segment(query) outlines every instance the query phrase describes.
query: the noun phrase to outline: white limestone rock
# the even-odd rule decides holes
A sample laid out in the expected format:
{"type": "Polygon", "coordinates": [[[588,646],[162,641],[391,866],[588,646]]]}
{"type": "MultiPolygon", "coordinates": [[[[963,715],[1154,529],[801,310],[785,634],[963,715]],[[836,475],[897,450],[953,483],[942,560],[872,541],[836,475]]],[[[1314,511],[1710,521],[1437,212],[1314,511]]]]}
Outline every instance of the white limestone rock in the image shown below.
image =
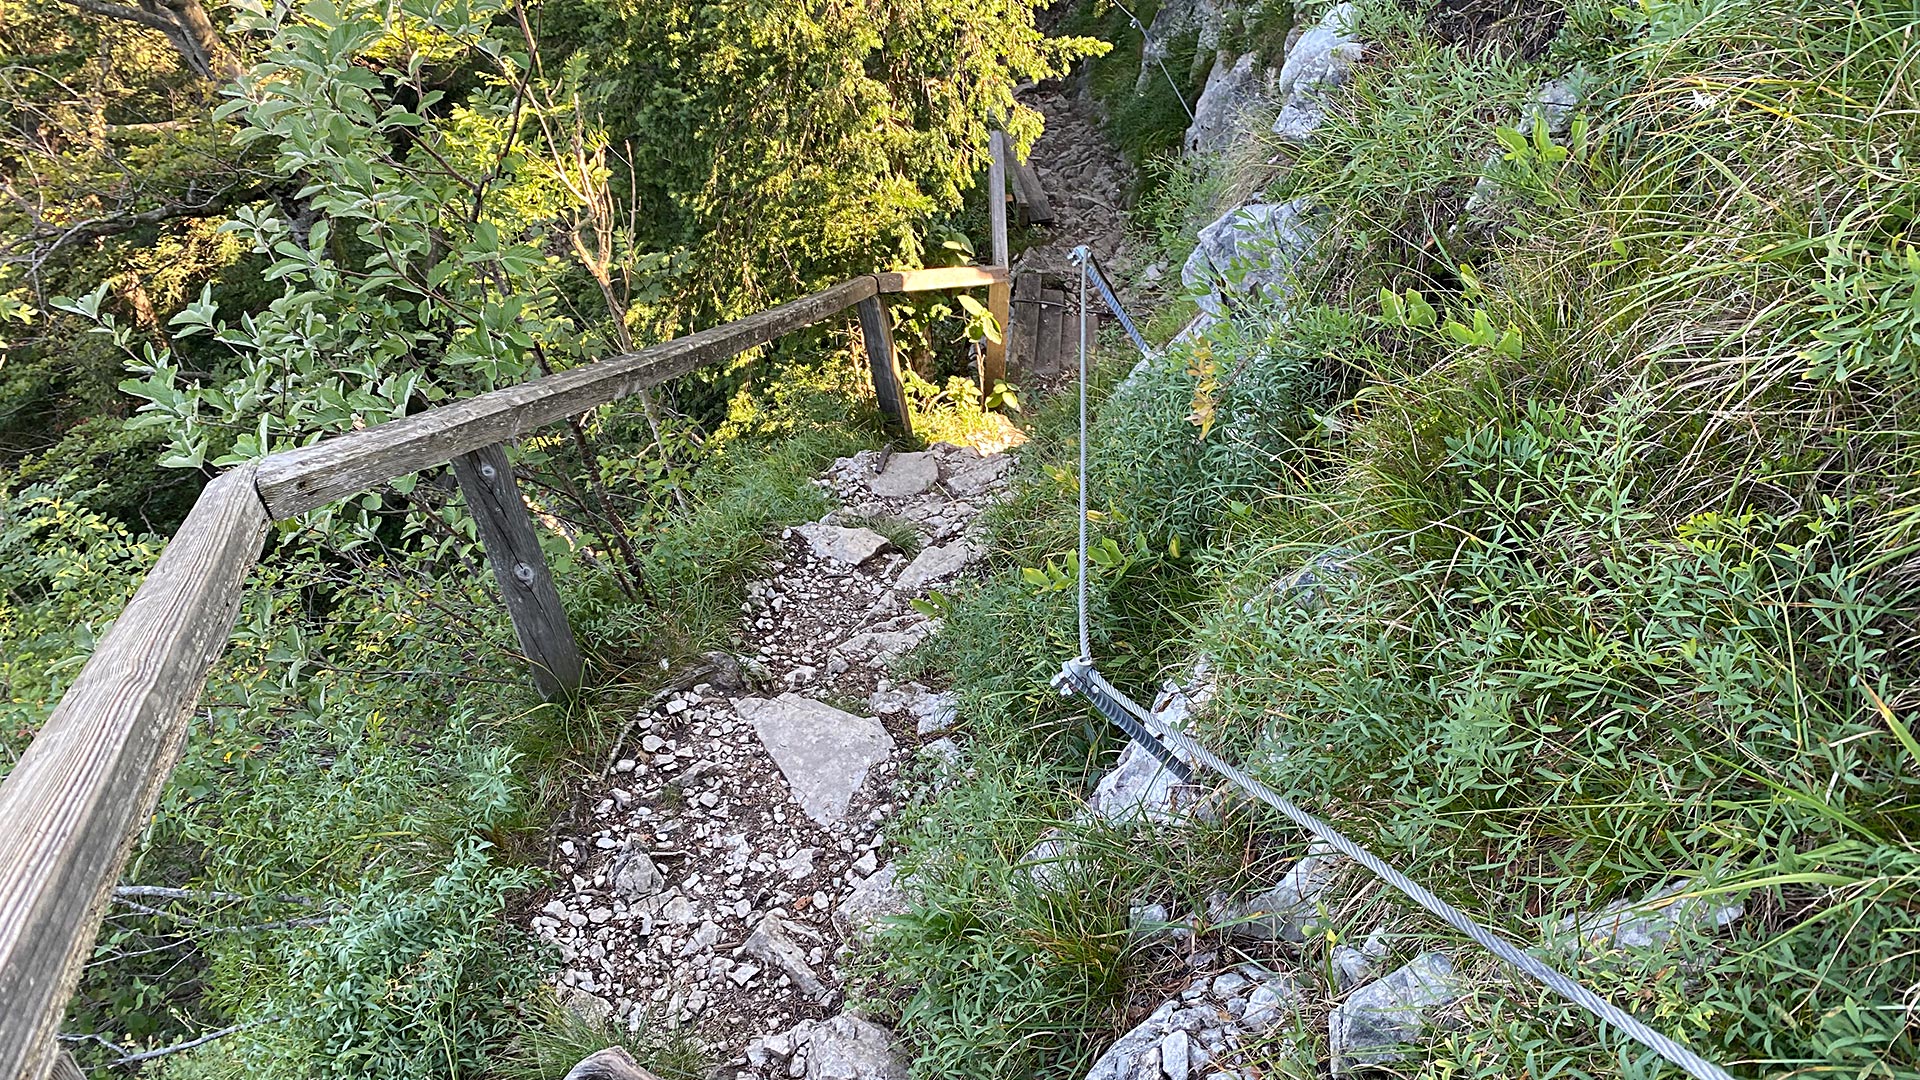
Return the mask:
{"type": "Polygon", "coordinates": [[[946,482],[946,488],[961,498],[976,498],[989,493],[1002,484],[1013,465],[1012,457],[1002,454],[987,456],[952,468],[946,482]]]}
{"type": "Polygon", "coordinates": [[[645,848],[635,837],[629,836],[609,867],[609,880],[614,896],[630,901],[643,899],[658,893],[665,885],[664,875],[645,848]]]}
{"type": "Polygon", "coordinates": [[[1443,954],[1428,952],[1376,982],[1361,987],[1333,1011],[1329,1021],[1329,1045],[1333,1075],[1342,1076],[1359,1066],[1401,1061],[1405,1055],[1400,1049],[1420,1036],[1427,1025],[1430,1013],[1464,995],[1467,983],[1455,973],[1450,961],[1443,954]]]}
{"type": "Polygon", "coordinates": [[[1230,210],[1198,232],[1197,245],[1182,268],[1182,283],[1195,295],[1202,312],[1221,318],[1228,314],[1228,294],[1284,298],[1290,294],[1290,279],[1297,264],[1313,247],[1320,231],[1306,199],[1282,203],[1253,203],[1230,210]]]}
{"type": "Polygon", "coordinates": [[[1303,942],[1316,923],[1319,912],[1318,899],[1336,879],[1346,861],[1336,854],[1311,854],[1294,864],[1272,888],[1238,903],[1217,902],[1213,914],[1216,921],[1227,926],[1227,933],[1238,938],[1303,942]]]}
{"type": "Polygon", "coordinates": [[[904,914],[911,909],[909,900],[898,878],[898,865],[889,863],[858,883],[833,911],[832,922],[848,939],[864,944],[870,942],[886,918],[904,914]]]}
{"type": "Polygon", "coordinates": [[[1184,146],[1187,153],[1204,153],[1222,149],[1231,144],[1240,132],[1245,111],[1259,98],[1262,78],[1255,65],[1256,57],[1251,52],[1234,59],[1223,50],[1217,56],[1193,111],[1193,119],[1184,136],[1184,146]]]}
{"type": "Polygon", "coordinates": [[[920,597],[929,586],[957,575],[978,556],[978,552],[966,541],[955,541],[944,545],[926,547],[908,564],[894,584],[894,589],[904,597],[920,597]]]}
{"type": "Polygon", "coordinates": [[[850,1014],[842,1013],[815,1026],[807,1039],[805,1080],[908,1080],[909,1073],[906,1061],[894,1048],[892,1033],[878,1025],[850,1014]]]}
{"type": "Polygon", "coordinates": [[[1323,96],[1327,90],[1347,83],[1354,64],[1364,56],[1365,46],[1355,35],[1357,16],[1353,2],[1337,4],[1324,15],[1320,23],[1303,33],[1290,49],[1274,86],[1274,96],[1284,102],[1271,130],[1290,142],[1305,143],[1324,118],[1323,96]]]}
{"type": "Polygon", "coordinates": [[[1742,902],[1722,898],[1688,895],[1689,884],[1685,881],[1668,884],[1638,901],[1622,900],[1595,912],[1577,913],[1564,919],[1558,927],[1564,943],[1587,956],[1619,950],[1663,950],[1682,929],[1698,932],[1722,929],[1745,913],[1742,902]]]}
{"type": "Polygon", "coordinates": [[[804,949],[793,940],[786,924],[777,916],[770,913],[763,917],[743,946],[745,953],[768,964],[784,973],[802,993],[818,1000],[826,999],[831,993],[809,963],[804,949]]]}
{"type": "Polygon", "coordinates": [[[883,535],[869,529],[838,526],[816,522],[797,526],[794,531],[803,538],[814,555],[845,566],[858,566],[892,545],[883,535]]]}
{"type": "Polygon", "coordinates": [[[830,825],[838,821],[874,766],[885,760],[895,745],[883,726],[875,718],[855,716],[820,702],[787,692],[776,699],[742,698],[733,703],[738,714],[751,723],[802,809],[819,825],[830,825]]]}
{"type": "Polygon", "coordinates": [[[890,454],[883,471],[867,478],[867,486],[875,495],[885,498],[909,498],[923,494],[939,481],[939,462],[932,452],[890,454]]]}

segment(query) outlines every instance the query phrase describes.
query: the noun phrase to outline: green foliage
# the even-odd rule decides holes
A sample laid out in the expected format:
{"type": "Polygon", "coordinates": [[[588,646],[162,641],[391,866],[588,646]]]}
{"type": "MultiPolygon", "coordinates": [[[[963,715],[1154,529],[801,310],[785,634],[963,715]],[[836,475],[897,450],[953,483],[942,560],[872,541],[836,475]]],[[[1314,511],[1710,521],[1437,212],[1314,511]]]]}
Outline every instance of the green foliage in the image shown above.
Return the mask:
{"type": "MultiPolygon", "coordinates": [[[[1324,207],[1326,235],[1287,309],[1247,312],[1200,350],[1182,348],[1101,405],[1092,487],[1103,536],[1125,561],[1130,531],[1169,527],[1188,555],[1095,592],[1094,655],[1123,688],[1144,688],[1191,649],[1209,656],[1221,680],[1204,736],[1464,909],[1523,942],[1550,934],[1562,914],[1644,895],[1672,879],[1746,905],[1730,929],[1683,931],[1668,953],[1606,955],[1580,964],[1583,981],[1714,1059],[1760,1070],[1914,1077],[1912,908],[1920,881],[1920,761],[1913,712],[1920,458],[1911,390],[1914,180],[1871,163],[1911,153],[1908,5],[1577,3],[1548,57],[1579,61],[1583,102],[1561,136],[1525,113],[1533,87],[1548,74],[1505,51],[1439,43],[1407,9],[1371,5],[1369,55],[1310,146],[1226,183],[1324,207]],[[1234,379],[1259,372],[1247,394],[1261,409],[1233,414],[1234,379]]],[[[1105,732],[1027,689],[1071,654],[1069,455],[1044,440],[1005,521],[998,576],[955,600],[927,654],[949,665],[998,774],[1033,773],[1018,802],[985,810],[970,789],[941,800],[947,835],[970,836],[994,817],[1021,818],[1021,840],[1038,835],[1060,785],[1084,785],[1105,732]]],[[[1531,1074],[1650,1075],[1657,1067],[1551,995],[1507,980],[1400,1067],[1420,1076],[1531,1074]]],[[[931,898],[912,948],[950,948],[940,913],[988,908],[1006,938],[1070,931],[1089,952],[1105,940],[1095,919],[1048,919],[996,884],[931,898]]],[[[1003,991],[1008,1015],[1044,1015],[1060,985],[1012,978],[989,956],[955,958],[968,983],[941,988],[938,1008],[959,1017],[987,986],[1003,991]]],[[[1089,881],[1124,880],[1161,856],[1141,842],[1096,859],[1089,881]]],[[[965,1045],[934,1017],[917,1018],[942,1047],[965,1045]]],[[[1328,943],[1314,941],[1301,959],[1324,964],[1328,943]]],[[[1228,855],[1226,836],[1192,841],[1228,855]]]]}
{"type": "Polygon", "coordinates": [[[1023,147],[1038,135],[1038,115],[1012,99],[1015,84],[1058,74],[1071,59],[1103,51],[1100,41],[1046,37],[1035,27],[1031,0],[963,4],[934,0],[891,4],[881,19],[864,3],[803,4],[789,0],[750,7],[572,0],[544,10],[545,33],[558,52],[580,57],[594,73],[593,106],[607,117],[609,143],[625,160],[644,219],[634,223],[639,249],[669,253],[685,273],[673,286],[690,321],[730,317],[881,262],[945,264],[924,237],[939,232],[984,168],[988,126],[999,120],[1023,147]]]}
{"type": "Polygon", "coordinates": [[[919,899],[914,911],[883,931],[876,950],[881,978],[915,989],[900,1011],[899,1024],[918,1051],[914,1074],[931,1077],[1070,1077],[1084,1073],[1107,1026],[1103,1005],[1120,989],[1124,955],[1126,904],[1120,882],[1089,874],[1058,896],[1034,887],[1020,859],[1046,823],[1035,812],[1034,798],[1045,793],[1045,784],[1016,761],[976,762],[978,778],[942,802],[938,813],[905,839],[919,899]]]}
{"type": "Polygon", "coordinates": [[[500,925],[508,895],[534,882],[531,872],[496,867],[483,844],[460,844],[443,871],[426,885],[392,874],[364,884],[352,906],[319,931],[284,939],[276,950],[286,970],[287,989],[266,996],[259,1009],[282,1019],[249,1035],[253,1045],[242,1056],[246,1076],[419,1078],[469,1075],[487,1064],[487,1049],[508,1039],[523,1022],[512,1004],[529,996],[537,977],[522,956],[529,944],[500,925]]]}

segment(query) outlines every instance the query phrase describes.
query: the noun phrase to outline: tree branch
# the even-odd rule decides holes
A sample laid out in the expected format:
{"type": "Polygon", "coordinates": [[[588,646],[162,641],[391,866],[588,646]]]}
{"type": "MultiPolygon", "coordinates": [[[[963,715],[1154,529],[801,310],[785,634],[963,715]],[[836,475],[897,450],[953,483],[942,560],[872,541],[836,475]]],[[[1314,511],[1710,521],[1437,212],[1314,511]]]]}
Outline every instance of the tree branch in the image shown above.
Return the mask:
{"type": "Polygon", "coordinates": [[[238,1024],[211,1032],[197,1038],[165,1047],[124,1056],[110,1063],[109,1067],[121,1067],[151,1060],[200,1046],[223,1037],[279,1020],[277,1015],[238,1024]]]}
{"type": "Polygon", "coordinates": [[[159,15],[131,6],[99,0],[59,0],[85,13],[136,23],[144,27],[170,34],[175,28],[171,21],[159,15]]]}

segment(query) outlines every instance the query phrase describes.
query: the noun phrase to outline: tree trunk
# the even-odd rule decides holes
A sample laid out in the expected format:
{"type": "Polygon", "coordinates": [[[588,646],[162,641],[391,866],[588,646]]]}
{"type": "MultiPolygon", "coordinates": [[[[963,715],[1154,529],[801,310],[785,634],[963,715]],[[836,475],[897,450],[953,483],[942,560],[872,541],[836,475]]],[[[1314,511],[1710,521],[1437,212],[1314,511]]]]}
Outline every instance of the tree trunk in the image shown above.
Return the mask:
{"type": "Polygon", "coordinates": [[[228,48],[200,0],[137,0],[138,6],[106,0],[62,0],[67,4],[85,13],[134,23],[164,33],[190,70],[201,77],[219,81],[231,81],[241,73],[241,66],[228,48]]]}

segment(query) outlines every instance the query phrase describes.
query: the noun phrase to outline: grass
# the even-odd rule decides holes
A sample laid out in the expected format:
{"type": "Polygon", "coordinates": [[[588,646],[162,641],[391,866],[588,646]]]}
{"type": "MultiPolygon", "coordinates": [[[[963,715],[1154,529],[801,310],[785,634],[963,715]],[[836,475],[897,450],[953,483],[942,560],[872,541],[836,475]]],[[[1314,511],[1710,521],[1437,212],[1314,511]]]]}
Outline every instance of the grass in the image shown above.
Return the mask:
{"type": "MultiPolygon", "coordinates": [[[[1151,208],[1155,234],[1207,215],[1219,189],[1310,200],[1328,210],[1326,234],[1289,312],[1255,312],[1119,390],[1103,372],[1091,484],[1102,532],[1131,557],[1096,581],[1094,655],[1120,686],[1142,691],[1199,651],[1221,677],[1205,737],[1471,914],[1519,940],[1539,940],[1560,918],[1678,880],[1745,904],[1745,915],[1721,934],[1687,931],[1664,954],[1603,956],[1579,967],[1587,984],[1741,1075],[1920,1076],[1912,987],[1919,983],[1920,750],[1913,736],[1920,584],[1910,302],[1920,289],[1909,159],[1915,150],[1914,10],[1895,4],[1708,2],[1618,9],[1576,2],[1545,53],[1444,45],[1412,7],[1367,5],[1369,56],[1310,148],[1265,147],[1151,208]],[[1515,148],[1499,141],[1539,82],[1578,63],[1586,96],[1576,133],[1515,148]],[[1333,548],[1348,567],[1307,596],[1272,585],[1333,548]],[[1498,185],[1484,224],[1463,226],[1464,207],[1483,177],[1498,185]],[[1411,288],[1435,309],[1432,321],[1401,317],[1411,288]]],[[[1090,833],[1071,901],[1036,898],[1012,862],[1070,812],[1115,745],[1101,724],[1044,688],[1073,644],[1071,594],[1028,582],[1024,569],[1065,568],[1072,524],[1071,425],[1050,408],[1037,417],[1017,497],[997,512],[993,577],[961,597],[920,662],[953,677],[983,768],[933,805],[906,843],[932,876],[922,913],[896,932],[893,1006],[916,1041],[922,1075],[1075,1075],[1122,1024],[1121,992],[1154,976],[1114,927],[1134,900],[1265,880],[1303,838],[1271,819],[1211,836],[1186,828],[1109,841],[1090,833]],[[991,994],[1018,1054],[995,1054],[968,1033],[991,994]]],[[[1488,967],[1489,989],[1397,1068],[1410,1075],[1654,1075],[1662,1068],[1567,1005],[1488,967]]],[[[1391,926],[1396,959],[1459,940],[1375,889],[1339,925],[1346,938],[1391,926]]],[[[1328,941],[1299,953],[1307,971],[1326,965],[1328,941]]],[[[1318,1041],[1282,1070],[1311,1070],[1318,1041]]]]}

